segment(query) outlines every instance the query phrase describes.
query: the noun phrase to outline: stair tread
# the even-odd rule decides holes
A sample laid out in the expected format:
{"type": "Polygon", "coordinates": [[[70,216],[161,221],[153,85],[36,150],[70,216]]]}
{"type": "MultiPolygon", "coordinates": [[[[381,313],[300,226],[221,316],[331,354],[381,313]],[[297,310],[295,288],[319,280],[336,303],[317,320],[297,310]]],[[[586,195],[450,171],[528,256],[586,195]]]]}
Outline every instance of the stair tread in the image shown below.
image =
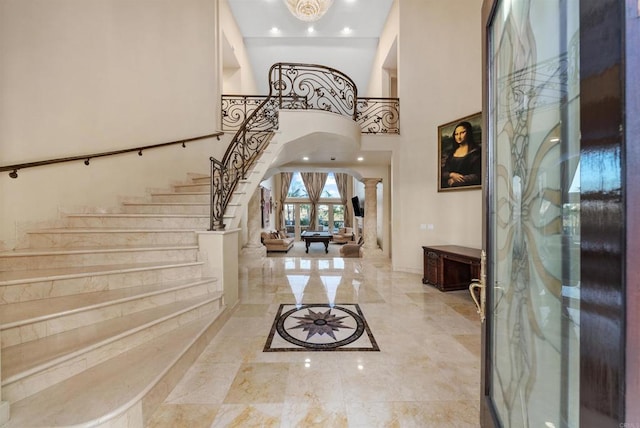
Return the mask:
{"type": "Polygon", "coordinates": [[[210,191],[199,191],[195,192],[156,192],[150,194],[153,196],[164,196],[185,195],[210,195],[210,191]]]}
{"type": "Polygon", "coordinates": [[[48,229],[41,229],[29,231],[30,234],[40,234],[53,233],[68,234],[91,233],[134,233],[138,232],[151,233],[175,233],[177,232],[182,233],[194,231],[191,229],[161,228],[147,228],[149,229],[141,228],[52,228],[48,229]]]}
{"type": "Polygon", "coordinates": [[[90,275],[104,275],[123,272],[129,272],[161,268],[202,265],[202,262],[182,262],[166,261],[164,262],[157,262],[135,263],[108,265],[100,265],[73,267],[67,267],[44,269],[4,271],[0,271],[0,285],[8,285],[14,283],[22,283],[26,281],[40,281],[80,277],[90,275]]]}
{"type": "Polygon", "coordinates": [[[39,371],[94,348],[136,331],[186,310],[197,307],[218,299],[222,296],[222,292],[209,293],[205,299],[201,296],[168,304],[88,325],[32,341],[4,348],[2,352],[2,385],[18,380],[28,374],[39,371]]]}
{"type": "Polygon", "coordinates": [[[150,251],[174,250],[197,249],[198,245],[165,245],[160,244],[156,245],[124,246],[77,247],[79,248],[39,248],[31,249],[31,248],[0,252],[0,257],[19,257],[45,255],[59,255],[74,254],[97,253],[129,252],[150,251]]]}
{"type": "Polygon", "coordinates": [[[126,218],[209,218],[209,215],[203,214],[161,214],[147,213],[149,214],[141,213],[88,213],[84,214],[75,213],[71,214],[65,214],[65,217],[103,217],[126,218]]]}
{"type": "Polygon", "coordinates": [[[130,300],[144,296],[181,288],[191,285],[207,283],[215,280],[215,278],[200,278],[196,279],[186,279],[107,290],[63,296],[5,304],[0,312],[0,328],[7,328],[19,324],[38,321],[97,307],[109,303],[126,300],[130,300]]]}
{"type": "Polygon", "coordinates": [[[72,426],[94,422],[105,421],[108,417],[117,415],[139,400],[166,372],[207,327],[214,322],[216,317],[211,317],[194,321],[150,341],[55,385],[11,405],[11,418],[6,427],[45,426],[72,426]]]}
{"type": "Polygon", "coordinates": [[[208,202],[190,202],[187,201],[183,202],[123,202],[123,205],[146,205],[159,206],[163,205],[178,206],[184,205],[203,206],[211,204],[208,202]]]}

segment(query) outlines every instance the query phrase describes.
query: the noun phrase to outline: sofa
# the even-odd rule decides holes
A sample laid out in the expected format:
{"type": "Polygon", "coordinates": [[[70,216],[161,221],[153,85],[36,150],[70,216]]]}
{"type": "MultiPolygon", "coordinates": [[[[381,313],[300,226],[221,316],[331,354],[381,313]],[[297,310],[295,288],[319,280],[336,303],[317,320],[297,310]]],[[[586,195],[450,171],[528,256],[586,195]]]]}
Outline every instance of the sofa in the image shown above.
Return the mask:
{"type": "Polygon", "coordinates": [[[267,248],[267,252],[277,251],[282,252],[287,252],[293,247],[294,243],[294,237],[287,237],[285,231],[263,231],[261,234],[261,240],[262,244],[267,248]]]}
{"type": "Polygon", "coordinates": [[[362,257],[362,246],[364,242],[362,235],[357,243],[347,243],[343,245],[340,249],[340,256],[344,258],[357,258],[362,257]]]}
{"type": "Polygon", "coordinates": [[[344,244],[348,242],[354,241],[355,236],[351,227],[344,227],[339,229],[337,233],[334,232],[332,242],[340,244],[344,244]]]}

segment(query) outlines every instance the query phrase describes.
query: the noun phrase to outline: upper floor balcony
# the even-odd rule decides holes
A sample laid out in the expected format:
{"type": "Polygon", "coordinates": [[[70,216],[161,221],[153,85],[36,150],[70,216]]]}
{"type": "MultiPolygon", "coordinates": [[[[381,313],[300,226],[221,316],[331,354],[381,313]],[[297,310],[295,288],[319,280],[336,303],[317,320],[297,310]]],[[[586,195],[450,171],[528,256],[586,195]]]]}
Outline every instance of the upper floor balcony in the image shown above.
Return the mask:
{"type": "Polygon", "coordinates": [[[277,113],[280,109],[299,110],[321,110],[353,117],[360,127],[362,134],[400,134],[399,109],[399,98],[357,97],[357,88],[342,77],[340,73],[328,68],[314,65],[290,64],[279,73],[277,80],[271,83],[278,86],[277,96],[247,95],[222,95],[222,111],[221,130],[226,131],[237,131],[251,114],[262,105],[265,100],[270,99],[263,107],[265,111],[264,117],[269,118],[273,126],[270,130],[278,130],[277,113]]]}

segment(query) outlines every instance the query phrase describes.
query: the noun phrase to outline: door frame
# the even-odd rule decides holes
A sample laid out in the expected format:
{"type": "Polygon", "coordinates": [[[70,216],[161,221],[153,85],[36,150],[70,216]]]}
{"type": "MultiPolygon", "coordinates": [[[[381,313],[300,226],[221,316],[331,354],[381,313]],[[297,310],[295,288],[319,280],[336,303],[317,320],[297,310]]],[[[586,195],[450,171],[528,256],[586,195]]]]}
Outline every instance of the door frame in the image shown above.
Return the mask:
{"type": "MultiPolygon", "coordinates": [[[[637,360],[640,350],[640,271],[635,267],[640,265],[640,240],[633,238],[640,235],[640,92],[637,82],[640,77],[640,55],[637,45],[640,35],[640,0],[580,0],[580,79],[581,177],[601,177],[604,159],[613,164],[614,184],[605,180],[599,185],[581,189],[580,386],[580,427],[622,426],[626,423],[640,427],[640,410],[633,410],[640,397],[640,371],[637,360]]],[[[493,196],[488,179],[494,161],[486,139],[491,133],[489,113],[488,37],[491,21],[500,0],[484,0],[482,6],[482,82],[484,138],[483,175],[484,179],[483,246],[488,254],[493,254],[489,237],[489,205],[493,196]]],[[[480,422],[482,427],[498,427],[499,423],[491,399],[491,377],[492,357],[489,345],[492,341],[492,293],[487,293],[487,316],[482,328],[482,345],[480,422]]],[[[487,286],[493,283],[493,274],[487,262],[487,286]]]]}

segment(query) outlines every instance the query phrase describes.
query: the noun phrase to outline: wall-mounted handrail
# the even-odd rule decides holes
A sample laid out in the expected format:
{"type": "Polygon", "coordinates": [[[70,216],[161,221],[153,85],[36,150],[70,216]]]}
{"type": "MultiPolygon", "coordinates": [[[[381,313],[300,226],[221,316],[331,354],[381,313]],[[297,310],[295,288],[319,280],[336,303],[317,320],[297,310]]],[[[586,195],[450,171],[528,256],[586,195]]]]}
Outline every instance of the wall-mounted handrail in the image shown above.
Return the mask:
{"type": "Polygon", "coordinates": [[[74,161],[83,160],[86,165],[90,165],[90,160],[96,158],[104,157],[132,152],[138,152],[138,156],[142,156],[142,151],[172,145],[181,144],[186,148],[186,143],[199,140],[216,137],[219,141],[221,135],[225,132],[216,132],[216,133],[168,142],[125,149],[75,156],[61,158],[57,158],[19,164],[0,166],[0,172],[11,171],[9,175],[12,178],[18,178],[18,170],[29,168],[74,161]]]}
{"type": "Polygon", "coordinates": [[[247,173],[266,147],[278,126],[278,110],[283,109],[315,109],[348,116],[357,121],[356,101],[357,97],[357,88],[353,80],[343,73],[333,68],[314,64],[286,63],[276,63],[269,69],[269,94],[258,106],[250,112],[234,136],[225,153],[221,162],[211,158],[211,195],[210,230],[224,230],[223,216],[234,190],[241,179],[245,179],[247,173]]]}

